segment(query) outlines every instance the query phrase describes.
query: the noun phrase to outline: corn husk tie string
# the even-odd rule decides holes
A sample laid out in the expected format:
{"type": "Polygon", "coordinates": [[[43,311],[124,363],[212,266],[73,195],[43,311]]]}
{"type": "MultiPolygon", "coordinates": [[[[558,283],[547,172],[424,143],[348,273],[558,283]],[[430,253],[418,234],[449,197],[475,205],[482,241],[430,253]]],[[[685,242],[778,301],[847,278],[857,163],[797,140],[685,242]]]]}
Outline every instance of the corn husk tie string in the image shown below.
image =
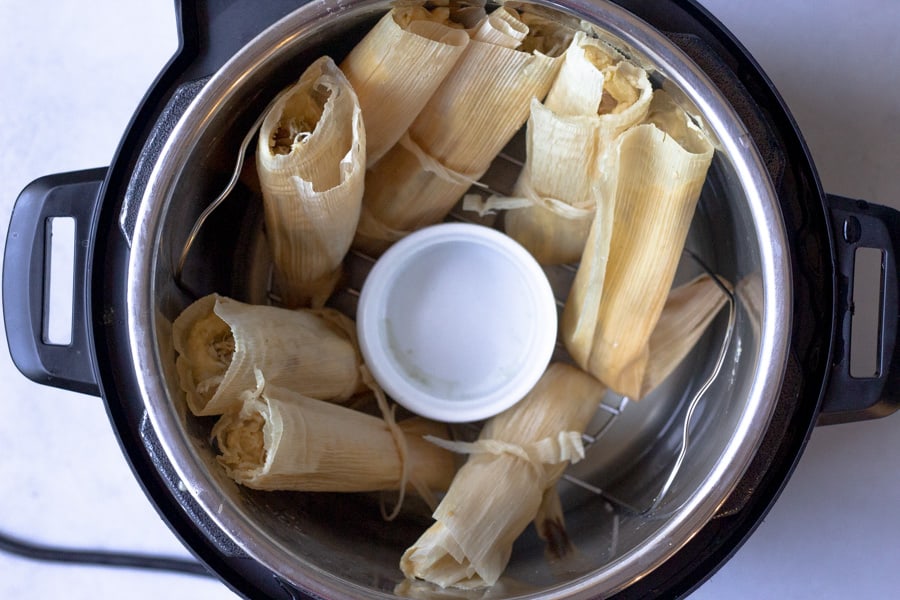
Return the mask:
{"type": "Polygon", "coordinates": [[[584,458],[584,449],[581,437],[581,432],[567,431],[561,432],[555,437],[548,437],[526,445],[521,445],[501,440],[491,439],[480,439],[474,442],[451,441],[431,436],[425,436],[425,440],[453,452],[469,455],[487,454],[497,456],[508,455],[516,457],[534,466],[537,471],[541,471],[539,466],[544,464],[553,465],[565,462],[575,463],[584,458]]]}
{"type": "MultiPolygon", "coordinates": [[[[403,466],[399,484],[399,494],[392,512],[387,512],[383,496],[379,505],[383,520],[392,521],[398,516],[402,508],[408,483],[412,484],[414,488],[432,510],[437,506],[437,502],[430,488],[422,482],[420,478],[410,472],[409,463],[409,448],[405,434],[398,425],[396,419],[396,405],[389,406],[385,393],[375,380],[366,366],[362,364],[360,368],[363,382],[373,392],[383,419],[393,438],[399,456],[403,466]]],[[[438,440],[447,441],[430,435],[426,435],[422,438],[429,441],[438,440]]]]}
{"type": "Polygon", "coordinates": [[[446,433],[446,426],[419,418],[412,418],[394,424],[395,431],[390,430],[383,419],[339,405],[314,399],[268,384],[261,372],[257,371],[257,387],[242,394],[240,410],[224,414],[213,427],[212,435],[221,453],[218,460],[230,477],[240,484],[254,489],[314,492],[369,492],[399,489],[407,480],[420,482],[423,489],[443,490],[448,486],[455,471],[455,460],[452,454],[421,439],[423,435],[439,436],[446,433]],[[405,439],[403,456],[395,437],[401,433],[405,439]]]}

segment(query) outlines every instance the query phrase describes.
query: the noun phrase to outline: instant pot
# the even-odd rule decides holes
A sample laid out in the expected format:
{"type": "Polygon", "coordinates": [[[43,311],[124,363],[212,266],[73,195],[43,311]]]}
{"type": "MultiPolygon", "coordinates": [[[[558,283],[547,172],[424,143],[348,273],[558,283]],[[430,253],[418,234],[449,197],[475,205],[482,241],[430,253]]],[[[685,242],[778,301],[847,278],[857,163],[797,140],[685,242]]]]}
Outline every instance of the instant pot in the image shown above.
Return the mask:
{"type": "MultiPolygon", "coordinates": [[[[687,245],[703,264],[736,285],[734,323],[721,319],[664,387],[639,403],[608,399],[603,453],[590,455],[571,475],[601,493],[573,484],[560,490],[577,559],[553,565],[544,558],[542,542],[529,531],[518,541],[507,574],[495,588],[466,597],[678,597],[695,588],[732,554],[759,523],[789,477],[813,426],[876,417],[894,412],[900,399],[900,359],[895,351],[898,313],[897,263],[900,215],[891,209],[824,193],[799,131],[770,82],[740,44],[702,8],[692,2],[539,2],[568,19],[588,22],[652,72],[654,84],[669,89],[702,116],[718,148],[687,245]],[[881,250],[882,280],[876,374],[851,377],[849,349],[856,249],[881,250]],[[711,387],[695,402],[708,374],[715,371],[711,387]],[[674,474],[662,497],[660,483],[674,474]]],[[[393,523],[384,523],[368,497],[254,492],[235,485],[219,470],[209,439],[209,423],[188,416],[177,384],[169,334],[172,319],[192,300],[212,290],[252,302],[265,302],[269,272],[260,207],[251,177],[245,177],[199,232],[180,278],[174,276],[193,223],[232,177],[242,140],[273,96],[323,53],[339,59],[390,5],[385,2],[250,2],[225,0],[179,4],[180,49],[143,100],[110,168],[52,175],[29,184],[16,203],[7,241],[3,276],[4,308],[10,352],[19,369],[39,383],[102,396],[122,448],[147,495],[182,541],[231,588],[247,597],[447,597],[450,592],[404,584],[396,564],[400,554],[428,525],[428,513],[412,510],[393,523]],[[47,344],[44,334],[46,222],[55,217],[74,217],[77,241],[72,344],[47,344]]]]}

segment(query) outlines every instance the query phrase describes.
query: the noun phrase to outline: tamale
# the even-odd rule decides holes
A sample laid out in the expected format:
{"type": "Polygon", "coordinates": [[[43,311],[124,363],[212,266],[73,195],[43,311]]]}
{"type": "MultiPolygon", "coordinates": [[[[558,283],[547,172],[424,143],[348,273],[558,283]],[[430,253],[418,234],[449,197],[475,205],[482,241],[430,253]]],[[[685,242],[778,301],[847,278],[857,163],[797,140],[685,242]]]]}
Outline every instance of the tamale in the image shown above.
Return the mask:
{"type": "Polygon", "coordinates": [[[435,523],[402,555],[400,567],[406,577],[422,579],[444,587],[475,588],[495,584],[510,559],[513,542],[537,515],[546,490],[556,483],[568,463],[583,458],[581,434],[594,413],[605,392],[605,387],[592,377],[579,369],[563,363],[553,363],[530,393],[516,405],[488,421],[476,442],[441,444],[471,454],[457,474],[434,514],[435,523]]]}
{"type": "Polygon", "coordinates": [[[366,174],[363,208],[354,247],[371,254],[378,254],[393,242],[414,230],[441,221],[468,188],[481,177],[495,157],[527,119],[531,98],[544,98],[558,69],[561,57],[550,57],[539,50],[527,51],[517,50],[530,31],[512,9],[501,7],[492,12],[472,33],[472,38],[451,71],[402,137],[366,174]]]}
{"type": "Polygon", "coordinates": [[[309,66],[296,84],[284,91],[275,101],[264,118],[258,137],[256,164],[263,198],[266,231],[275,269],[275,283],[282,302],[287,307],[322,306],[332,292],[340,276],[341,263],[349,248],[358,222],[363,191],[366,154],[366,137],[359,103],[350,83],[329,57],[322,57],[309,66]]]}
{"type": "MultiPolygon", "coordinates": [[[[649,394],[673,372],[698,342],[727,300],[729,285],[719,277],[720,285],[711,276],[704,274],[672,289],[668,296],[663,311],[650,339],[650,353],[643,386],[643,396],[649,394]]],[[[549,487],[545,491],[541,506],[535,519],[535,526],[539,536],[546,542],[546,553],[551,560],[570,555],[574,550],[567,533],[561,503],[556,487],[549,487]]]]}
{"type": "Polygon", "coordinates": [[[314,399],[267,383],[259,376],[256,387],[242,393],[240,410],[224,414],[213,428],[212,435],[221,454],[217,458],[229,476],[242,485],[255,489],[321,492],[364,492],[397,489],[408,481],[413,490],[421,489],[427,493],[447,489],[455,471],[455,458],[452,453],[424,440],[425,435],[447,437],[446,425],[416,417],[398,423],[406,451],[402,457],[393,433],[382,419],[335,404],[314,399]]]}
{"type": "Polygon", "coordinates": [[[367,145],[366,149],[367,163],[372,165],[400,139],[454,65],[470,39],[468,33],[448,19],[446,8],[427,9],[421,6],[396,6],[370,30],[341,63],[340,67],[353,87],[359,100],[366,131],[367,145]]]}
{"type": "Polygon", "coordinates": [[[544,102],[532,101],[526,139],[526,162],[514,190],[514,196],[528,200],[504,214],[504,228],[506,233],[521,243],[542,264],[572,263],[579,260],[589,233],[599,194],[599,157],[620,133],[645,117],[652,95],[651,85],[646,71],[620,59],[612,48],[579,32],[566,52],[562,67],[544,102]]]}
{"type": "Polygon", "coordinates": [[[192,303],[175,320],[173,326],[173,343],[177,354],[176,367],[189,409],[197,416],[217,415],[237,408],[240,393],[255,386],[255,369],[261,370],[267,379],[274,384],[322,400],[344,401],[365,388],[359,370],[361,363],[354,322],[333,309],[312,309],[290,310],[271,306],[251,305],[212,293],[192,303]]]}
{"type": "Polygon", "coordinates": [[[665,91],[657,90],[654,94],[646,121],[629,129],[618,137],[603,158],[604,207],[598,206],[576,276],[563,312],[561,331],[566,348],[579,365],[618,393],[636,399],[640,398],[649,354],[649,340],[664,306],[713,154],[713,148],[705,134],[685,111],[676,105],[665,91]]]}

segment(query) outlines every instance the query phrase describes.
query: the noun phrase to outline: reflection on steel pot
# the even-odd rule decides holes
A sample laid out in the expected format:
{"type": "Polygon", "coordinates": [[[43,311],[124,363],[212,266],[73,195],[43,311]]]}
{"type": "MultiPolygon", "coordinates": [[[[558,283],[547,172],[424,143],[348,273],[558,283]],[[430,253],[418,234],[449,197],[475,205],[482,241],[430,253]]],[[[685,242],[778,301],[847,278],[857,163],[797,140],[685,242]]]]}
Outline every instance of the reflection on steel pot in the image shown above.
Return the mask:
{"type": "MultiPolygon", "coordinates": [[[[671,597],[689,592],[729,556],[764,515],[791,472],[813,425],[883,415],[897,408],[900,373],[895,352],[898,298],[896,262],[900,216],[890,209],[823,194],[802,140],[774,90],[740,46],[707,13],[688,0],[653,3],[572,0],[553,4],[561,18],[584,19],[651,72],[652,85],[666,89],[702,117],[717,147],[686,246],[705,266],[736,284],[734,323],[719,318],[680,368],[652,396],[633,403],[609,394],[593,423],[602,437],[559,488],[576,560],[547,562],[542,541],[529,529],[517,542],[505,574],[491,591],[490,597],[671,597]],[[876,378],[850,378],[847,347],[854,254],[857,247],[881,248],[884,258],[881,367],[876,378]],[[716,367],[725,333],[730,335],[721,370],[716,367]],[[697,403],[693,401],[711,373],[717,375],[697,403]],[[681,453],[684,431],[690,441],[681,453]]],[[[207,421],[189,416],[177,380],[171,338],[171,321],[192,301],[213,291],[251,303],[266,303],[271,273],[262,212],[252,177],[243,177],[193,239],[190,227],[230,180],[243,138],[273,97],[315,59],[327,53],[338,61],[390,5],[385,1],[339,4],[241,3],[182,6],[181,22],[186,34],[179,54],[146,97],[111,168],[38,179],[21,194],[10,227],[3,278],[6,320],[30,322],[30,328],[7,328],[15,364],[36,381],[103,396],[121,443],[148,493],[172,528],[223,580],[246,596],[393,597],[443,597],[434,589],[405,582],[397,566],[401,554],[429,524],[428,513],[412,504],[393,523],[380,520],[377,497],[258,492],[235,485],[216,463],[207,421]],[[94,234],[76,262],[86,277],[76,277],[76,324],[71,347],[47,346],[41,335],[44,219],[69,214],[94,234]],[[187,240],[192,244],[179,278],[174,275],[187,240]],[[5,293],[15,286],[27,294],[5,293]]],[[[680,277],[699,271],[698,262],[685,258],[680,277]]],[[[355,308],[351,294],[336,300],[348,314],[355,308]]],[[[552,279],[558,292],[566,287],[565,272],[552,279]]]]}

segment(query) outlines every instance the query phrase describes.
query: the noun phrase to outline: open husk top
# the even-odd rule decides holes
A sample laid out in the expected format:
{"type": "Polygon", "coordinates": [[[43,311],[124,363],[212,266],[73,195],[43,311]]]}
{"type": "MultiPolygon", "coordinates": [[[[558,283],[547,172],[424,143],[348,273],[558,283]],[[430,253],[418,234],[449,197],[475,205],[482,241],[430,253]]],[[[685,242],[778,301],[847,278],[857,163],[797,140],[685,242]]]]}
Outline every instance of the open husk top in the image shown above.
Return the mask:
{"type": "Polygon", "coordinates": [[[270,382],[322,400],[345,401],[364,388],[359,371],[361,363],[354,323],[341,313],[330,308],[293,310],[271,306],[251,305],[212,293],[194,302],[182,312],[173,324],[174,347],[177,353],[176,366],[188,406],[198,416],[218,415],[240,407],[242,392],[255,386],[256,371],[260,369],[270,382]]]}
{"type": "Polygon", "coordinates": [[[330,58],[322,57],[309,66],[297,83],[278,97],[263,121],[258,138],[256,162],[264,202],[266,231],[274,262],[278,289],[283,304],[293,307],[304,306],[321,307],[330,296],[340,275],[342,262],[348,250],[358,223],[363,191],[366,148],[366,137],[358,100],[352,86],[330,58]]]}

